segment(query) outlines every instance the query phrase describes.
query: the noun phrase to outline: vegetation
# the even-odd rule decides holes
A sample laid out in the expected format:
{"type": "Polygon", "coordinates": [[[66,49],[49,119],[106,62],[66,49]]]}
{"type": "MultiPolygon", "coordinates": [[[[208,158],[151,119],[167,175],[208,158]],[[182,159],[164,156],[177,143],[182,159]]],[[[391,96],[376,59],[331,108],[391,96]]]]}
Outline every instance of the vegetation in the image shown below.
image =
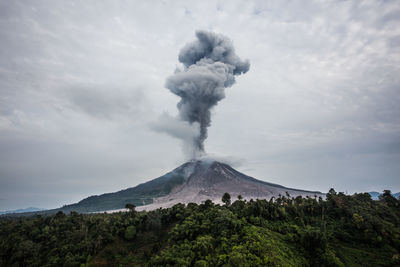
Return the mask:
{"type": "Polygon", "coordinates": [[[73,212],[67,215],[61,212],[51,216],[41,216],[0,219],[0,266],[399,266],[400,234],[400,201],[392,196],[389,191],[384,191],[379,200],[375,201],[366,193],[349,196],[342,193],[336,193],[332,188],[327,195],[325,200],[318,198],[292,198],[288,195],[270,200],[254,200],[247,201],[240,199],[232,203],[229,194],[224,194],[224,205],[217,205],[208,200],[203,204],[178,204],[168,209],[160,209],[148,212],[137,212],[134,205],[126,205],[130,211],[110,214],[80,214],[73,212]]]}

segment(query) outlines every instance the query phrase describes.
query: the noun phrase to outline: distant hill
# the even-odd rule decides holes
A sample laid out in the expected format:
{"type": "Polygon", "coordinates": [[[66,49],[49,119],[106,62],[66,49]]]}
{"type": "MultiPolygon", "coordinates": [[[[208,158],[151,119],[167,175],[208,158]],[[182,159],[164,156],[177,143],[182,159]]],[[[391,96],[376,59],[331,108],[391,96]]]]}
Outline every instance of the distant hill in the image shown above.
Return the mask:
{"type": "Polygon", "coordinates": [[[46,210],[44,209],[32,207],[29,207],[29,208],[20,209],[5,211],[0,211],[0,215],[7,214],[19,213],[34,212],[46,210]]]}
{"type": "MultiPolygon", "coordinates": [[[[383,194],[375,191],[371,191],[373,192],[368,192],[373,200],[378,200],[380,195],[383,194]]],[[[399,198],[400,194],[400,192],[399,192],[392,194],[395,198],[399,198]]]]}

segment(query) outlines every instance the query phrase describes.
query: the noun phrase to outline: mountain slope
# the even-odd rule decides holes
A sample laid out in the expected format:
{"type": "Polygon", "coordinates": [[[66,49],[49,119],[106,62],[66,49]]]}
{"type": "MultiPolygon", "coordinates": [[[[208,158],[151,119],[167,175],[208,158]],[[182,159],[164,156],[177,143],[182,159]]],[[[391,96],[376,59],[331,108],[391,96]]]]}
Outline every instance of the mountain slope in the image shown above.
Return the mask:
{"type": "Polygon", "coordinates": [[[152,203],[154,198],[156,198],[167,195],[171,192],[172,189],[184,182],[185,168],[189,163],[187,163],[162,176],[132,188],[130,188],[116,192],[92,196],[86,198],[75,204],[69,205],[62,207],[63,211],[93,212],[100,211],[119,209],[125,208],[126,203],[130,203],[139,206],[150,204],[152,203]]]}
{"type": "Polygon", "coordinates": [[[14,210],[2,211],[0,211],[0,215],[6,214],[21,213],[32,212],[41,211],[45,210],[45,209],[33,207],[29,207],[29,208],[18,209],[14,210]]]}

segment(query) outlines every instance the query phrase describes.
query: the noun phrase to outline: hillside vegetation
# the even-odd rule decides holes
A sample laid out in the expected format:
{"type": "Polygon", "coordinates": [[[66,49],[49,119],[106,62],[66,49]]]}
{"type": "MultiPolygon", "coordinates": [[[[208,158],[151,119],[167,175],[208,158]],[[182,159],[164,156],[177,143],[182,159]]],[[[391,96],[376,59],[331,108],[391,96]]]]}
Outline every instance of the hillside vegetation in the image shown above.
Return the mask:
{"type": "Polygon", "coordinates": [[[238,200],[231,204],[229,193],[223,196],[224,205],[217,205],[209,201],[199,205],[193,203],[186,205],[178,204],[168,209],[160,209],[148,212],[136,212],[134,205],[127,205],[130,211],[111,214],[80,214],[73,212],[67,215],[61,212],[51,216],[42,216],[0,219],[0,266],[400,266],[399,256],[400,244],[400,201],[392,196],[389,191],[385,191],[378,201],[373,201],[368,193],[354,195],[350,196],[330,190],[325,199],[317,198],[292,198],[288,195],[268,201],[264,200],[248,201],[238,200]]]}

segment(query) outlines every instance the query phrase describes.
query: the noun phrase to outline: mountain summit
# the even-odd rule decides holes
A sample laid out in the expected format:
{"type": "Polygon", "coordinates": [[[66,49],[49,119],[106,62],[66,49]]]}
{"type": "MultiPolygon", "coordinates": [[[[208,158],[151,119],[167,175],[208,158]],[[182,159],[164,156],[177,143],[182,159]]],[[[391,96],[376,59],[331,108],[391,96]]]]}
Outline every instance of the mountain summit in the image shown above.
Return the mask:
{"type": "Polygon", "coordinates": [[[245,199],[269,199],[274,196],[289,194],[294,197],[299,196],[325,196],[321,192],[300,190],[258,180],[244,174],[221,162],[205,160],[201,161],[197,160],[188,162],[168,173],[162,176],[137,186],[116,192],[89,197],[75,204],[65,206],[60,209],[66,212],[70,211],[89,212],[123,209],[127,203],[135,204],[140,209],[150,210],[162,207],[169,207],[177,203],[201,203],[208,199],[220,204],[222,195],[227,192],[231,195],[233,200],[240,195],[245,199]]]}

